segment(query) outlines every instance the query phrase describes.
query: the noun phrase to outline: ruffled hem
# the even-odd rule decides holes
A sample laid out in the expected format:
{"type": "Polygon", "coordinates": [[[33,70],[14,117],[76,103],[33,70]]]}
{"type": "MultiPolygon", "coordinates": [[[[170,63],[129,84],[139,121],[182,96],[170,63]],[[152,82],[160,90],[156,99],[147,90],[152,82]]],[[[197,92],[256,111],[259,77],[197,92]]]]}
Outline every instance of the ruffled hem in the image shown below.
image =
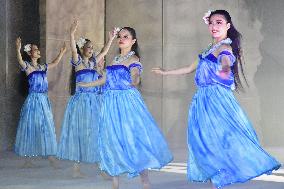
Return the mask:
{"type": "MultiPolygon", "coordinates": [[[[228,183],[220,185],[214,185],[215,187],[219,189],[224,187],[227,186],[238,183],[244,183],[255,178],[260,176],[264,174],[270,175],[272,171],[278,170],[281,166],[282,165],[277,165],[272,168],[262,172],[254,176],[252,176],[243,180],[238,180],[228,183]]],[[[203,181],[197,180],[187,180],[190,182],[196,182],[205,183],[211,180],[214,176],[218,175],[219,170],[217,173],[216,173],[212,176],[211,176],[207,179],[203,181]]]]}

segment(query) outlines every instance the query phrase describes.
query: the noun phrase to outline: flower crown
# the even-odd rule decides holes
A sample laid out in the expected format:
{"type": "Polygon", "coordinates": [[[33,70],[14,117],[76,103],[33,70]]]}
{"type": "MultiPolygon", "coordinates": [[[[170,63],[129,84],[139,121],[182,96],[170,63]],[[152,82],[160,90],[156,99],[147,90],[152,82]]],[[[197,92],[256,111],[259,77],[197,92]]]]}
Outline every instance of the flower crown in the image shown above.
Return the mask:
{"type": "Polygon", "coordinates": [[[24,47],[24,51],[28,53],[29,51],[30,53],[31,49],[32,45],[30,44],[26,44],[24,47]]]}
{"type": "Polygon", "coordinates": [[[207,24],[208,26],[209,22],[209,18],[211,14],[213,11],[214,10],[209,10],[204,14],[203,19],[206,25],[207,24]]]}
{"type": "Polygon", "coordinates": [[[82,48],[86,43],[87,42],[85,38],[81,37],[80,37],[76,44],[77,44],[79,48],[82,48]]]}

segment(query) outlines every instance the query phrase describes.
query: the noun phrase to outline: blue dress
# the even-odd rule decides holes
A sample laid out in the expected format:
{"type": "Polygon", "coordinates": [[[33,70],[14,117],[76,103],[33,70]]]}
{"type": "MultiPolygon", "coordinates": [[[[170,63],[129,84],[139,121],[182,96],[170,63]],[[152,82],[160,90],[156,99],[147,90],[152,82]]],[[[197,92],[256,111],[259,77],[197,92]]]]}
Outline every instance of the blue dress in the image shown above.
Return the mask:
{"type": "Polygon", "coordinates": [[[217,58],[212,53],[203,58],[201,55],[196,72],[195,81],[198,88],[196,93],[193,98],[191,106],[189,110],[188,133],[188,147],[189,151],[188,166],[188,179],[191,181],[205,182],[209,180],[218,188],[234,183],[243,182],[263,174],[269,174],[273,170],[279,169],[280,165],[275,159],[262,149],[252,126],[246,115],[235,98],[232,91],[235,87],[233,73],[230,73],[229,79],[222,79],[218,73],[221,67],[221,61],[222,56],[227,56],[230,58],[232,67],[236,57],[227,51],[222,51],[217,58]]]}
{"type": "MultiPolygon", "coordinates": [[[[84,87],[76,86],[76,90],[74,95],[69,99],[65,112],[61,130],[61,134],[60,141],[58,147],[57,157],[61,159],[72,160],[72,161],[90,163],[94,163],[99,160],[98,145],[99,118],[101,98],[100,91],[100,87],[84,87]]],[[[85,69],[75,72],[76,82],[91,82],[96,80],[100,77],[94,68],[96,64],[95,58],[91,58],[88,64],[89,65],[85,65],[85,69]]],[[[75,67],[82,63],[82,59],[79,55],[79,60],[76,64],[72,59],[71,63],[75,67]]]]}
{"type": "Polygon", "coordinates": [[[131,86],[131,78],[130,69],[137,68],[142,72],[142,67],[140,63],[133,63],[128,67],[121,65],[113,65],[106,68],[107,79],[103,89],[103,93],[102,112],[100,126],[100,135],[99,140],[101,161],[100,164],[100,168],[112,176],[117,176],[124,173],[128,173],[130,177],[137,176],[141,171],[152,168],[160,169],[172,160],[172,155],[164,138],[147,108],[139,92],[135,87],[131,86]]]}
{"type": "MultiPolygon", "coordinates": [[[[48,89],[48,84],[46,72],[47,72],[47,63],[38,70],[32,72],[28,75],[29,89],[29,93],[25,101],[21,110],[20,118],[17,131],[15,146],[15,151],[18,155],[31,157],[32,156],[47,156],[56,155],[57,147],[54,122],[50,102],[47,95],[48,89]]],[[[23,71],[27,69],[32,65],[28,62],[25,62],[26,66],[23,71]]]]}

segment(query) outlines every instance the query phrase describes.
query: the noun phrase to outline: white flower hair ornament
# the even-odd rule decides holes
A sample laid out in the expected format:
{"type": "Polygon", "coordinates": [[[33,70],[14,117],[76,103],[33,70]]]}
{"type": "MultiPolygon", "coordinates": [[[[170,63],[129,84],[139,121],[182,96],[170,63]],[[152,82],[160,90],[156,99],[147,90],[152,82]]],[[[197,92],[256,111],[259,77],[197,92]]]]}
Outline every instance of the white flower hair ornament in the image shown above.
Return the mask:
{"type": "Polygon", "coordinates": [[[209,22],[209,18],[211,14],[213,11],[212,10],[208,10],[204,15],[203,19],[206,25],[207,24],[208,26],[209,22]]]}
{"type": "Polygon", "coordinates": [[[86,43],[87,42],[85,38],[80,37],[76,44],[77,44],[79,48],[82,48],[86,43]]]}
{"type": "Polygon", "coordinates": [[[29,51],[30,53],[31,49],[32,45],[30,44],[26,44],[24,47],[24,51],[28,53],[29,51]]]}
{"type": "Polygon", "coordinates": [[[120,27],[115,27],[114,30],[117,34],[121,29],[120,27]]]}

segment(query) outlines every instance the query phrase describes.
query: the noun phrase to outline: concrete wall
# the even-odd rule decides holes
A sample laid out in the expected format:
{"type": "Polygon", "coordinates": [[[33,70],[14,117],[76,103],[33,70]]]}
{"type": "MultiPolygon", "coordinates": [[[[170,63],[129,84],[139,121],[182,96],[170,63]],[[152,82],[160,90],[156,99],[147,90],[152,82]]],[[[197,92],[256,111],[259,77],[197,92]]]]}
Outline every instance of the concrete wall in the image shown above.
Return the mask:
{"type": "Polygon", "coordinates": [[[71,68],[70,60],[71,56],[69,36],[69,29],[71,24],[76,17],[80,21],[76,35],[76,39],[82,36],[89,39],[95,43],[95,52],[101,49],[104,43],[104,19],[105,7],[104,0],[86,0],[82,1],[72,0],[46,0],[40,4],[40,8],[42,16],[41,28],[45,28],[45,32],[41,32],[41,41],[46,44],[45,49],[42,49],[46,55],[46,61],[49,62],[59,53],[60,48],[65,40],[67,43],[67,52],[60,63],[57,67],[49,71],[48,75],[49,85],[49,96],[52,102],[52,107],[55,121],[57,138],[60,138],[61,125],[67,101],[70,95],[69,88],[70,84],[71,68]]]}
{"type": "Polygon", "coordinates": [[[16,36],[21,36],[23,45],[27,43],[31,43],[39,44],[40,29],[39,24],[39,2],[36,0],[15,1],[17,0],[1,0],[0,3],[0,83],[1,81],[0,88],[0,151],[11,149],[13,148],[16,130],[19,117],[20,109],[24,100],[24,94],[25,90],[22,90],[24,75],[20,71],[16,58],[15,43],[16,36]]]}
{"type": "MultiPolygon", "coordinates": [[[[158,0],[154,1],[140,0],[123,0],[118,1],[106,0],[106,30],[114,26],[133,26],[137,31],[142,54],[142,62],[144,66],[142,93],[148,106],[165,134],[177,158],[176,161],[186,160],[186,137],[188,106],[195,91],[193,79],[194,75],[174,77],[157,77],[150,73],[151,67],[160,66],[170,69],[184,66],[189,64],[197,58],[197,54],[211,42],[210,36],[202,18],[206,10],[225,9],[230,12],[235,26],[243,35],[243,46],[245,54],[245,73],[250,84],[245,93],[235,94],[253,123],[262,144],[265,148],[283,162],[284,158],[284,142],[283,137],[284,129],[283,124],[284,120],[282,108],[284,104],[282,96],[283,90],[283,62],[281,61],[284,57],[280,51],[283,47],[283,26],[281,21],[284,15],[280,8],[284,6],[284,1],[279,0],[271,1],[265,1],[237,0],[233,1],[221,0],[204,0],[200,1],[186,0],[158,0]]],[[[114,54],[117,48],[113,48],[112,54],[114,54]]],[[[108,61],[114,57],[110,54],[108,61]]]]}

